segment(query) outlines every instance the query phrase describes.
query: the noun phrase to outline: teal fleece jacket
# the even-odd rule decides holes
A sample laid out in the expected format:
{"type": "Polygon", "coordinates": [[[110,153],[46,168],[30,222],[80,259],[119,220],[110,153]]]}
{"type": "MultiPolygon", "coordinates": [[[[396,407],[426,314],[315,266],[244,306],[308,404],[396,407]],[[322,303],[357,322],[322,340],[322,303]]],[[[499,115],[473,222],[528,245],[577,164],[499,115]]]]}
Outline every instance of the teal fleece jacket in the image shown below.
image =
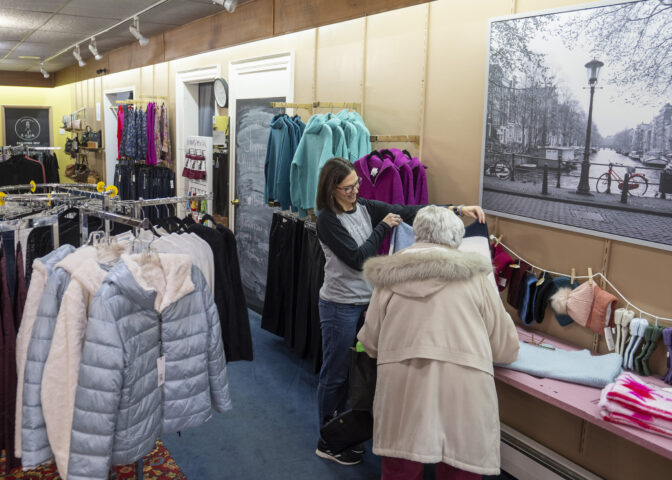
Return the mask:
{"type": "Polygon", "coordinates": [[[333,155],[332,129],[327,122],[325,115],[315,115],[309,119],[292,161],[290,175],[291,201],[293,206],[299,209],[299,214],[304,216],[307,210],[315,207],[318,178],[322,167],[333,155]]]}

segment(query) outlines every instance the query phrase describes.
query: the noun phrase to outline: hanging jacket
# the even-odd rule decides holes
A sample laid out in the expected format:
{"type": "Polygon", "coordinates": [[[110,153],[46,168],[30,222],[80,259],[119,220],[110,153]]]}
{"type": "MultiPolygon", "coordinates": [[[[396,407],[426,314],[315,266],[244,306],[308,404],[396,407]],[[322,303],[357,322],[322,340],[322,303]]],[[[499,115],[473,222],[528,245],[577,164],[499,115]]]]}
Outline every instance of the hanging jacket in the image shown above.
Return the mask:
{"type": "Polygon", "coordinates": [[[341,125],[344,131],[346,147],[348,154],[348,158],[352,164],[362,156],[369,152],[368,150],[359,155],[360,150],[359,145],[359,131],[355,124],[351,119],[350,112],[347,110],[343,110],[336,115],[342,121],[341,125]]]}
{"type": "Polygon", "coordinates": [[[264,203],[274,200],[280,201],[279,197],[282,196],[285,204],[282,208],[287,209],[291,200],[289,197],[289,172],[292,160],[292,140],[293,133],[290,125],[291,122],[285,114],[279,114],[272,118],[264,168],[265,178],[264,203]],[[280,190],[284,190],[287,195],[280,195],[280,190]]]}
{"type": "Polygon", "coordinates": [[[0,251],[0,447],[7,451],[5,466],[7,472],[20,466],[21,462],[13,454],[15,450],[14,443],[14,415],[16,395],[16,333],[14,321],[12,304],[7,277],[7,251],[3,247],[0,251]]]}
{"type": "Polygon", "coordinates": [[[415,199],[413,204],[418,205],[424,205],[428,204],[428,190],[426,173],[424,165],[419,160],[417,157],[413,157],[410,163],[410,167],[413,173],[414,183],[414,195],[415,199]]]}
{"type": "Polygon", "coordinates": [[[398,149],[394,148],[387,149],[379,151],[384,156],[388,157],[393,162],[399,173],[401,181],[404,200],[404,204],[415,204],[413,172],[410,165],[411,163],[411,158],[398,149]]]}
{"type": "Polygon", "coordinates": [[[361,180],[359,191],[360,198],[377,200],[392,204],[405,204],[401,179],[399,172],[390,158],[386,157],[381,159],[378,155],[370,154],[356,161],[354,165],[356,171],[361,180]]]}
{"type": "Polygon", "coordinates": [[[358,150],[354,157],[355,161],[371,152],[370,132],[359,113],[352,111],[348,113],[348,120],[357,128],[358,150]]]}
{"type": "Polygon", "coordinates": [[[333,157],[349,158],[348,150],[347,149],[344,130],[341,123],[343,123],[339,117],[330,113],[326,115],[327,126],[328,124],[332,131],[332,151],[333,157]]]}
{"type": "Polygon", "coordinates": [[[48,279],[55,265],[76,249],[72,246],[67,244],[62,246],[43,257],[35,260],[33,264],[33,273],[27,294],[27,298],[21,323],[16,340],[17,389],[15,417],[16,421],[15,438],[15,456],[22,457],[22,438],[21,434],[22,416],[24,371],[27,357],[28,348],[39,305],[48,279]]]}
{"type": "Polygon", "coordinates": [[[333,155],[332,129],[325,120],[325,116],[317,114],[311,117],[302,136],[291,164],[290,179],[290,185],[292,205],[300,210],[300,215],[305,216],[305,211],[315,207],[318,179],[321,168],[333,155]]]}
{"type": "Polygon", "coordinates": [[[78,376],[90,302],[102,283],[107,273],[94,259],[88,259],[79,265],[71,276],[71,280],[63,296],[54,329],[50,353],[45,363],[42,381],[41,400],[48,437],[55,459],[59,474],[63,478],[67,478],[71,430],[78,376]]]}
{"type": "Polygon", "coordinates": [[[48,357],[52,341],[54,328],[64,293],[70,282],[71,276],[81,263],[90,258],[97,259],[103,262],[110,260],[106,257],[98,257],[98,250],[94,247],[84,247],[77,250],[54,266],[54,270],[45,287],[37,312],[28,348],[23,386],[22,427],[22,463],[24,468],[31,469],[51,460],[53,456],[48,440],[41,401],[41,385],[45,363],[48,357]]]}
{"type": "Polygon", "coordinates": [[[231,408],[219,320],[216,307],[202,274],[186,255],[154,254],[147,260],[144,254],[130,256],[125,255],[109,273],[91,303],[77,387],[71,439],[68,480],[106,480],[111,465],[132,463],[152,450],[159,435],[198,426],[210,418],[212,408],[221,413],[231,408]],[[159,386],[157,362],[162,353],[165,358],[165,384],[159,386]]]}

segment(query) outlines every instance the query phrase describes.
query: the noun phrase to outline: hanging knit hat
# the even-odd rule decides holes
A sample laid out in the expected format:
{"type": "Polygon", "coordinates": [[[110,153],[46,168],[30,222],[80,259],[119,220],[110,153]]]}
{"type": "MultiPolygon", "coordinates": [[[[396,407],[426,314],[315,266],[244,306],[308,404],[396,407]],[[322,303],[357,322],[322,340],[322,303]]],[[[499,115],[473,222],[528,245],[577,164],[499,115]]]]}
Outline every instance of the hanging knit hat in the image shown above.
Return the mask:
{"type": "Polygon", "coordinates": [[[500,244],[497,245],[491,248],[491,253],[494,270],[495,279],[500,292],[506,288],[510,281],[513,271],[509,266],[514,263],[513,259],[504,249],[500,244]]]}
{"type": "Polygon", "coordinates": [[[591,330],[597,334],[604,335],[604,329],[605,327],[614,325],[614,314],[617,307],[618,299],[613,295],[603,290],[598,286],[594,284],[594,298],[592,306],[591,313],[586,326],[591,330]]]}
{"type": "MultiPolygon", "coordinates": [[[[568,325],[573,322],[572,318],[565,313],[563,314],[554,307],[554,302],[550,301],[556,293],[561,289],[566,289],[566,293],[568,294],[580,285],[575,281],[572,283],[570,278],[566,277],[558,277],[553,280],[551,289],[547,293],[547,301],[551,302],[551,307],[554,311],[557,322],[563,327],[568,325]]],[[[566,305],[564,310],[566,313],[566,305]]]]}
{"type": "Polygon", "coordinates": [[[513,270],[509,284],[508,295],[507,301],[513,308],[518,309],[520,305],[520,301],[522,298],[521,292],[523,292],[522,283],[526,275],[527,271],[529,271],[531,267],[526,262],[520,261],[519,263],[520,267],[513,270]]]}
{"type": "Polygon", "coordinates": [[[547,306],[551,295],[555,292],[556,288],[552,277],[548,273],[544,272],[542,275],[544,282],[540,285],[538,285],[536,290],[533,307],[533,318],[537,323],[541,323],[544,319],[547,306]]]}
{"type": "Polygon", "coordinates": [[[589,282],[585,282],[572,291],[569,287],[560,288],[551,299],[552,308],[557,312],[563,314],[567,314],[577,323],[583,326],[586,326],[591,313],[594,296],[594,286],[589,282]]]}

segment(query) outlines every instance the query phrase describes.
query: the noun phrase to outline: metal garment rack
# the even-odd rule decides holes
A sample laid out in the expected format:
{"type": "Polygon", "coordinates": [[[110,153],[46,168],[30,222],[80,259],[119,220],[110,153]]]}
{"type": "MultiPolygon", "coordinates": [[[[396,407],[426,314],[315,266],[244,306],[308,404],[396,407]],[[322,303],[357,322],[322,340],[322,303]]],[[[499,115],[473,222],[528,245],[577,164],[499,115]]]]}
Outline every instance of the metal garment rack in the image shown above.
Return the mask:
{"type": "Polygon", "coordinates": [[[28,229],[45,226],[52,226],[52,236],[54,248],[56,250],[59,246],[59,233],[58,214],[54,214],[46,216],[27,218],[23,218],[11,220],[0,220],[0,232],[17,231],[23,229],[28,229]]]}

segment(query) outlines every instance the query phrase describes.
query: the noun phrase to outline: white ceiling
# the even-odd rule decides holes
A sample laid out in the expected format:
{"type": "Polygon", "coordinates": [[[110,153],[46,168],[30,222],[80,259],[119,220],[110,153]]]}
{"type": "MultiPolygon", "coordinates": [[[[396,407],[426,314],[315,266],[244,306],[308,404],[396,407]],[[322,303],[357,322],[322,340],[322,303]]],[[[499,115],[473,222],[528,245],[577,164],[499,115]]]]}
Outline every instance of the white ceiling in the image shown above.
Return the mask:
{"type": "MultiPolygon", "coordinates": [[[[80,41],[80,52],[85,61],[94,61],[88,47],[90,37],[154,4],[158,0],[0,0],[0,70],[38,72],[41,61],[80,41]],[[20,56],[34,56],[40,59],[21,59],[20,56]]],[[[200,18],[224,11],[223,7],[208,0],[170,0],[140,15],[140,30],[144,36],[150,37],[200,18]]],[[[96,37],[99,52],[103,54],[135,41],[128,29],[130,22],[126,23],[96,37]]],[[[76,63],[71,50],[46,63],[45,68],[51,73],[76,63]]]]}

